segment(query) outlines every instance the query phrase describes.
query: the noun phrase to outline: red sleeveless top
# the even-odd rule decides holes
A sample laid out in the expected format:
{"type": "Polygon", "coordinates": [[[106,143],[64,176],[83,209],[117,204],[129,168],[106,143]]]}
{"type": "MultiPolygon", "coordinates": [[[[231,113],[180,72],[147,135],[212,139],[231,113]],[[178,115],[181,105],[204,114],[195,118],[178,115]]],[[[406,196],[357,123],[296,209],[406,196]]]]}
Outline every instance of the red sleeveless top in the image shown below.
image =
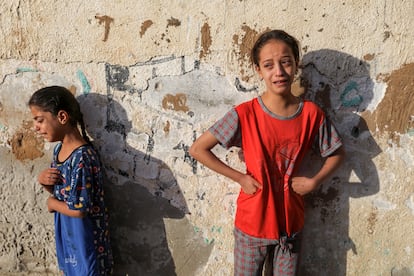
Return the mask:
{"type": "Polygon", "coordinates": [[[259,238],[278,239],[282,233],[289,235],[301,231],[304,225],[304,205],[303,198],[292,190],[289,184],[289,180],[305,155],[315,142],[316,138],[325,123],[325,114],[320,108],[310,101],[303,101],[295,115],[287,118],[278,117],[269,111],[264,110],[265,106],[261,106],[257,98],[251,101],[243,103],[235,108],[238,116],[241,135],[242,147],[245,159],[247,173],[253,176],[258,182],[262,183],[263,188],[253,195],[246,194],[241,190],[237,202],[237,209],[235,221],[235,226],[246,234],[259,238]]]}

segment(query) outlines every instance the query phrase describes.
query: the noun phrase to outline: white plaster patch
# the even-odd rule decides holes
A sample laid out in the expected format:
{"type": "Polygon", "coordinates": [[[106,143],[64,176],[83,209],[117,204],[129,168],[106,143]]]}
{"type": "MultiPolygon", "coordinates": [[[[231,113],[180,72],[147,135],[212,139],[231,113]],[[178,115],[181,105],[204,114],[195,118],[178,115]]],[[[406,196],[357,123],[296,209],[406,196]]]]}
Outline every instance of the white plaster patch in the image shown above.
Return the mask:
{"type": "Polygon", "coordinates": [[[383,199],[378,198],[378,199],[373,200],[373,205],[379,209],[388,211],[396,209],[396,204],[393,204],[393,203],[383,199]]]}
{"type": "Polygon", "coordinates": [[[403,146],[398,148],[397,147],[398,151],[397,153],[401,160],[405,163],[407,171],[408,170],[412,170],[412,165],[414,162],[414,155],[412,151],[412,142],[414,137],[410,135],[402,135],[400,138],[400,145],[402,145],[403,146]]]}
{"type": "Polygon", "coordinates": [[[387,84],[383,82],[376,82],[374,79],[373,81],[373,93],[372,98],[368,105],[367,106],[366,110],[370,111],[371,113],[375,111],[377,107],[384,97],[387,88],[387,84]]]}
{"type": "Polygon", "coordinates": [[[147,143],[148,139],[148,135],[144,133],[142,133],[138,134],[133,132],[129,132],[126,137],[126,141],[128,145],[135,149],[139,149],[142,150],[144,149],[142,145],[144,145],[147,143]]]}
{"type": "Polygon", "coordinates": [[[349,178],[349,182],[352,183],[361,183],[362,181],[358,176],[354,170],[351,170],[349,178]]]}
{"type": "Polygon", "coordinates": [[[405,202],[406,205],[410,210],[413,216],[414,214],[414,194],[411,194],[407,200],[405,202]]]}
{"type": "Polygon", "coordinates": [[[400,145],[402,146],[398,146],[394,141],[388,139],[388,143],[389,147],[387,147],[384,151],[388,156],[390,161],[394,162],[399,160],[403,161],[406,166],[406,169],[410,170],[414,161],[414,157],[412,153],[412,138],[408,135],[400,135],[400,145]]]}
{"type": "Polygon", "coordinates": [[[10,148],[10,144],[7,141],[9,140],[9,136],[7,131],[8,129],[8,127],[7,126],[0,123],[0,146],[2,146],[10,148]]]}

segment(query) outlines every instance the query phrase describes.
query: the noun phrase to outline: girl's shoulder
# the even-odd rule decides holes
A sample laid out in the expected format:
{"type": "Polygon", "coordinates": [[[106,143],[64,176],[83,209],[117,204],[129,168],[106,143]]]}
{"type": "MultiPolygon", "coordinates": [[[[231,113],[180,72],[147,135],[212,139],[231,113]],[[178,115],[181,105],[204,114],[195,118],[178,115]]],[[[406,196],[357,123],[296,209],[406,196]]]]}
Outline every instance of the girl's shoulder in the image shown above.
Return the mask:
{"type": "Polygon", "coordinates": [[[75,148],[74,153],[79,154],[77,155],[92,156],[96,156],[98,155],[95,149],[90,143],[79,146],[76,150],[75,148]]]}
{"type": "Polygon", "coordinates": [[[56,156],[57,156],[60,151],[62,147],[62,142],[59,142],[55,144],[53,150],[53,155],[56,156]]]}
{"type": "Polygon", "coordinates": [[[256,97],[252,99],[239,104],[233,109],[240,110],[251,110],[255,108],[255,106],[259,104],[258,97],[256,97]]]}
{"type": "Polygon", "coordinates": [[[56,151],[60,150],[62,146],[62,142],[57,142],[54,146],[54,151],[56,151]]]}
{"type": "Polygon", "coordinates": [[[310,100],[306,99],[304,99],[303,102],[303,107],[309,110],[316,111],[316,112],[320,112],[324,113],[324,111],[314,102],[310,100]]]}
{"type": "Polygon", "coordinates": [[[68,159],[70,159],[72,163],[75,162],[81,162],[92,163],[99,162],[99,157],[93,146],[89,144],[84,144],[75,149],[74,149],[72,153],[68,159]]]}
{"type": "Polygon", "coordinates": [[[315,119],[316,120],[321,122],[325,120],[326,118],[326,114],[322,109],[322,108],[312,101],[310,100],[303,100],[303,104],[302,113],[304,117],[310,117],[315,119]]]}

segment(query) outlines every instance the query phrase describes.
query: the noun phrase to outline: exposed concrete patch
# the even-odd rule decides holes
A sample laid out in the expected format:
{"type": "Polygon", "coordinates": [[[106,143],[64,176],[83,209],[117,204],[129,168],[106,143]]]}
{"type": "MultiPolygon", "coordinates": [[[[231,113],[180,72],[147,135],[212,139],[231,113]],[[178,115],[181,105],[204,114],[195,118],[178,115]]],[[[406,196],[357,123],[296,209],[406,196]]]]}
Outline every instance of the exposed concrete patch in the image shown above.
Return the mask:
{"type": "Polygon", "coordinates": [[[167,120],[163,129],[166,135],[168,135],[170,131],[170,122],[167,120]]]}
{"type": "Polygon", "coordinates": [[[373,234],[375,230],[375,226],[378,220],[377,215],[377,213],[376,209],[373,209],[369,215],[368,220],[367,218],[368,224],[368,234],[373,234]]]}
{"type": "Polygon", "coordinates": [[[177,27],[181,25],[181,21],[175,18],[171,17],[171,18],[167,20],[167,27],[172,26],[177,27]]]}
{"type": "Polygon", "coordinates": [[[143,22],[141,26],[141,29],[139,35],[140,33],[140,37],[141,37],[145,34],[149,27],[151,27],[153,25],[153,21],[151,20],[147,20],[143,22]]]}
{"type": "Polygon", "coordinates": [[[210,29],[210,25],[209,27],[208,23],[204,23],[204,24],[201,29],[201,46],[202,48],[199,55],[200,59],[204,58],[210,51],[210,47],[212,43],[212,39],[210,29]]]}
{"type": "Polygon", "coordinates": [[[365,55],[364,55],[363,59],[366,61],[371,61],[375,58],[375,54],[367,54],[365,55]]]}
{"type": "Polygon", "coordinates": [[[385,78],[385,81],[388,85],[384,100],[378,107],[376,112],[377,116],[377,123],[380,129],[403,134],[407,133],[412,124],[414,112],[414,95],[412,92],[414,85],[414,63],[408,64],[397,70],[392,72],[390,76],[385,78]]]}
{"type": "Polygon", "coordinates": [[[108,40],[110,29],[110,23],[111,25],[114,21],[114,19],[113,18],[106,15],[96,15],[95,17],[98,21],[99,25],[104,24],[104,36],[102,40],[105,42],[108,40]]]}
{"type": "Polygon", "coordinates": [[[247,74],[244,68],[250,64],[250,56],[251,50],[258,35],[258,32],[246,25],[242,25],[242,30],[244,31],[244,35],[240,37],[237,33],[233,35],[233,43],[236,48],[236,54],[238,57],[238,61],[241,68],[242,68],[240,72],[243,81],[250,81],[248,80],[254,76],[250,74],[247,74]]]}
{"type": "Polygon", "coordinates": [[[12,148],[12,152],[18,160],[23,160],[28,159],[33,160],[40,157],[44,155],[42,151],[44,144],[44,142],[42,138],[36,135],[36,134],[32,129],[32,122],[23,122],[22,129],[18,130],[13,136],[10,142],[12,148]]]}
{"type": "Polygon", "coordinates": [[[414,86],[414,63],[403,65],[400,69],[393,71],[389,76],[383,76],[383,80],[387,83],[388,86],[384,97],[374,113],[370,114],[364,114],[370,122],[375,122],[377,127],[380,132],[387,132],[392,140],[399,143],[399,139],[398,134],[405,134],[413,130],[414,130],[414,94],[412,90],[414,86]]]}
{"type": "Polygon", "coordinates": [[[189,109],[187,105],[187,98],[186,94],[182,93],[177,93],[176,95],[168,94],[164,96],[162,103],[163,108],[167,110],[182,111],[186,112],[190,110],[189,109]]]}
{"type": "Polygon", "coordinates": [[[170,31],[170,27],[172,27],[176,28],[180,27],[182,23],[181,22],[179,19],[171,17],[170,19],[167,19],[167,23],[166,27],[164,31],[160,33],[160,38],[159,40],[155,39],[154,42],[155,45],[160,46],[163,41],[167,43],[166,46],[172,42],[172,38],[174,37],[174,34],[171,35],[169,29],[170,31]]]}

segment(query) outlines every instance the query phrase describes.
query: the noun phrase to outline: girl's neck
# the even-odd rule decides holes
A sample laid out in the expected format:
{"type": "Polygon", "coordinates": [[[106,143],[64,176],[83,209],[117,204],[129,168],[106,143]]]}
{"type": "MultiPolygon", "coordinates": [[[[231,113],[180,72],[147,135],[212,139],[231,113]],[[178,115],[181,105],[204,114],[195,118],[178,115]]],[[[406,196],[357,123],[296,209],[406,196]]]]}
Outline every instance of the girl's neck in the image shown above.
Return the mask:
{"type": "Polygon", "coordinates": [[[62,144],[61,149],[59,153],[58,158],[59,161],[63,161],[67,159],[71,154],[74,150],[85,144],[86,144],[86,142],[83,138],[79,131],[76,129],[73,131],[69,131],[71,132],[66,133],[62,141],[62,144]]]}
{"type": "Polygon", "coordinates": [[[297,109],[299,108],[300,100],[300,99],[296,97],[292,94],[290,93],[286,95],[277,95],[270,93],[266,92],[261,96],[263,104],[265,105],[267,109],[278,116],[287,117],[291,116],[296,113],[297,109]]]}

